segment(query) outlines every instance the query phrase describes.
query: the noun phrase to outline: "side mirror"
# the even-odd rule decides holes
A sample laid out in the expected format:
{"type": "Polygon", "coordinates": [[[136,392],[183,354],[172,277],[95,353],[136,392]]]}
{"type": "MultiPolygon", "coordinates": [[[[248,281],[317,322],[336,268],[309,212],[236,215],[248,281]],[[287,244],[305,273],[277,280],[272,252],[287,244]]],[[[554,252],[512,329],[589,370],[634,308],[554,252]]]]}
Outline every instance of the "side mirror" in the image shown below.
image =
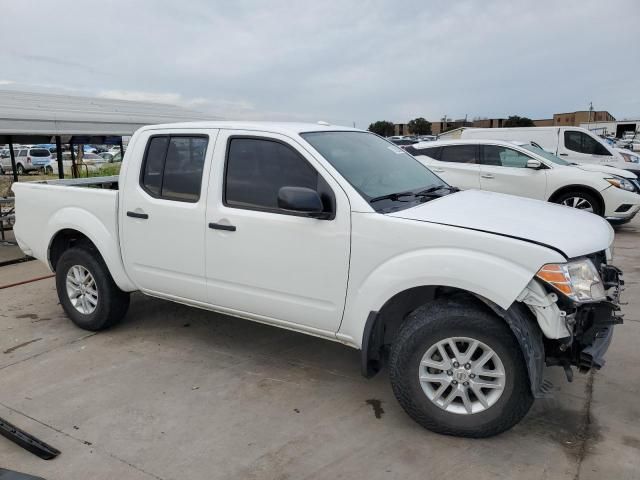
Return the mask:
{"type": "Polygon", "coordinates": [[[330,214],[324,211],[324,207],[322,201],[318,192],[312,189],[301,187],[286,186],[280,188],[278,195],[277,203],[279,208],[285,210],[299,213],[312,218],[324,219],[328,218],[330,214]]]}
{"type": "Polygon", "coordinates": [[[527,161],[526,168],[536,169],[540,169],[542,167],[542,163],[538,160],[534,159],[530,159],[528,160],[527,161]]]}

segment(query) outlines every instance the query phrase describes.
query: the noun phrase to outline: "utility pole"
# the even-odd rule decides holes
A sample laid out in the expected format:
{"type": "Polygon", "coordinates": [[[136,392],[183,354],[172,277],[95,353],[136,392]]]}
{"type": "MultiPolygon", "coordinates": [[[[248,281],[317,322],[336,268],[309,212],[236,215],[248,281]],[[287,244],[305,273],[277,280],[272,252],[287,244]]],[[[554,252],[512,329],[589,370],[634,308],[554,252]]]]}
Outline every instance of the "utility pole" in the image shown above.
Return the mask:
{"type": "MultiPolygon", "coordinates": [[[[589,111],[589,119],[588,121],[590,127],[591,120],[592,118],[593,106],[592,102],[590,102],[589,111]]],[[[590,128],[589,129],[590,131],[590,128]]]]}

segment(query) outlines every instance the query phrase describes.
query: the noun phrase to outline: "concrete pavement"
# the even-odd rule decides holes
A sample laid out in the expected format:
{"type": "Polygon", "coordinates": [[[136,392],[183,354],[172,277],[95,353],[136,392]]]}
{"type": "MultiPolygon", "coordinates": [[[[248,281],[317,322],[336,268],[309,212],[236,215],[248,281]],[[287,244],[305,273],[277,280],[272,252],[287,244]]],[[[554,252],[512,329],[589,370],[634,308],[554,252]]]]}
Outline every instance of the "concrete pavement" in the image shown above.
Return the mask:
{"type": "MultiPolygon", "coordinates": [[[[624,269],[627,282],[625,324],[617,330],[604,370],[589,376],[578,375],[572,384],[566,383],[561,369],[549,369],[546,376],[554,382],[554,399],[537,401],[525,420],[505,434],[487,440],[470,440],[437,435],[422,429],[407,417],[393,397],[386,372],[368,381],[359,375],[359,352],[328,341],[134,294],[126,321],[111,331],[94,334],[74,328],[58,304],[53,278],[0,290],[0,415],[63,451],[57,459],[45,462],[0,437],[0,466],[51,479],[275,479],[322,478],[413,479],[453,477],[457,479],[565,479],[640,478],[640,383],[638,379],[640,331],[640,220],[618,230],[616,241],[616,263],[624,269]]],[[[5,277],[22,278],[38,265],[31,262],[0,269],[0,285],[5,277]]]]}

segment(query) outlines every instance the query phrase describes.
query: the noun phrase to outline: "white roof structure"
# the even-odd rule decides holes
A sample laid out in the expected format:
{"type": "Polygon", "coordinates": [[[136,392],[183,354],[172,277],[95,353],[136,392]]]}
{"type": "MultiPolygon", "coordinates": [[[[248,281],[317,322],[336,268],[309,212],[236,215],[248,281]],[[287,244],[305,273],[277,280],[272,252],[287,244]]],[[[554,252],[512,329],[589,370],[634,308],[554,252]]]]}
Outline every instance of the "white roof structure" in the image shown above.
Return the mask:
{"type": "Polygon", "coordinates": [[[130,136],[136,130],[142,126],[153,124],[200,120],[213,120],[215,117],[174,105],[107,99],[66,95],[46,94],[0,90],[0,144],[7,143],[7,135],[22,136],[34,135],[55,136],[130,136]]]}
{"type": "Polygon", "coordinates": [[[290,136],[308,132],[337,131],[355,131],[360,132],[361,130],[355,128],[332,125],[325,122],[310,123],[298,122],[256,121],[201,121],[184,123],[156,124],[150,125],[144,130],[167,129],[175,130],[178,129],[227,129],[253,131],[258,131],[282,134],[290,136]]]}

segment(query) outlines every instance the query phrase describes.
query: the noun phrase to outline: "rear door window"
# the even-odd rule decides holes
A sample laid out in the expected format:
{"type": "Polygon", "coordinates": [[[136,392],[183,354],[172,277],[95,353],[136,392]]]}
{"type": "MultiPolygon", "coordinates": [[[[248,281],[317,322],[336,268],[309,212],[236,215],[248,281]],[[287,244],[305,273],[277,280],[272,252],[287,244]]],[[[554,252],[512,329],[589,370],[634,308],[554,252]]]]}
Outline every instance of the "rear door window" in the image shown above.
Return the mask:
{"type": "Polygon", "coordinates": [[[440,153],[441,147],[433,147],[427,148],[417,149],[413,147],[407,147],[405,150],[415,156],[419,156],[422,155],[427,156],[433,159],[438,160],[440,159],[440,153]]]}
{"type": "Polygon", "coordinates": [[[174,136],[163,135],[151,137],[147,145],[140,182],[143,189],[152,196],[169,200],[181,201],[194,203],[198,201],[200,197],[203,169],[208,140],[208,136],[196,136],[184,135],[174,136]]]}
{"type": "Polygon", "coordinates": [[[48,150],[44,149],[33,149],[31,150],[30,151],[30,155],[34,157],[46,157],[50,156],[50,152],[48,150]]]}
{"type": "Polygon", "coordinates": [[[446,146],[442,147],[442,151],[440,154],[440,160],[445,162],[462,163],[467,163],[472,164],[477,163],[477,145],[454,145],[450,146],[446,146]]]}
{"type": "Polygon", "coordinates": [[[482,154],[481,161],[482,165],[509,167],[514,168],[526,168],[527,161],[532,158],[524,154],[513,149],[501,146],[491,145],[482,145],[482,154]]]}

